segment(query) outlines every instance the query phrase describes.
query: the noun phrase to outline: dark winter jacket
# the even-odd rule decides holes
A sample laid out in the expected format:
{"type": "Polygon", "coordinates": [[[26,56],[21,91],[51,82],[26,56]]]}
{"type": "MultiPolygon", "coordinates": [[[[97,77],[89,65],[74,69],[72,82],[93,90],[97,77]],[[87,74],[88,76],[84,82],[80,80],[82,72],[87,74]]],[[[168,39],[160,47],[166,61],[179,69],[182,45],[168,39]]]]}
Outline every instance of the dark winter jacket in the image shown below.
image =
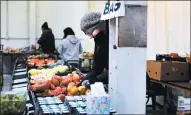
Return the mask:
{"type": "Polygon", "coordinates": [[[103,73],[104,69],[108,70],[109,53],[109,35],[108,37],[104,31],[101,31],[94,39],[95,43],[94,56],[94,61],[92,69],[87,75],[87,76],[84,77],[83,80],[88,80],[93,78],[91,77],[95,77],[100,74],[103,73]]]}
{"type": "Polygon", "coordinates": [[[50,28],[49,30],[45,30],[42,34],[39,40],[38,39],[38,44],[39,44],[44,54],[45,53],[54,53],[55,49],[55,39],[53,34],[50,28]]]}

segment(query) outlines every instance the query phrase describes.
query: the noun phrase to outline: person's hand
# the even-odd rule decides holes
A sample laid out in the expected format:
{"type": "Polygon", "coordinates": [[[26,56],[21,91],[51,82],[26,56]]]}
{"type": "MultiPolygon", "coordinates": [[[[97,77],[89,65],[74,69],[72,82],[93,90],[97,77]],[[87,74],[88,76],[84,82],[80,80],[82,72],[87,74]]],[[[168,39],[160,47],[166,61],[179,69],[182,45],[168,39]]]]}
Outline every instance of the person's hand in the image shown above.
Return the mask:
{"type": "Polygon", "coordinates": [[[84,86],[88,86],[90,84],[89,81],[90,80],[86,80],[82,81],[81,85],[84,86]]]}
{"type": "Polygon", "coordinates": [[[85,77],[82,73],[80,76],[80,79],[83,79],[85,77]]]}
{"type": "Polygon", "coordinates": [[[40,47],[40,45],[38,44],[36,44],[36,49],[39,49],[40,47]]]}

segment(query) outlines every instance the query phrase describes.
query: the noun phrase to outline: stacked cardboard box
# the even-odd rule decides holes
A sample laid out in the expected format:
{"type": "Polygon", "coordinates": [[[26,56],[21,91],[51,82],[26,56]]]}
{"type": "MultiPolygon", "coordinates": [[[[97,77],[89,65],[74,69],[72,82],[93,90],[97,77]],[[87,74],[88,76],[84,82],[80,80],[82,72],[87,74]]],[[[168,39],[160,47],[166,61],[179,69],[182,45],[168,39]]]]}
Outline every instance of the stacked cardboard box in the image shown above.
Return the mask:
{"type": "Polygon", "coordinates": [[[188,94],[186,94],[182,91],[177,90],[175,89],[171,89],[171,91],[169,93],[169,101],[172,106],[177,110],[191,110],[191,96],[188,94]]]}

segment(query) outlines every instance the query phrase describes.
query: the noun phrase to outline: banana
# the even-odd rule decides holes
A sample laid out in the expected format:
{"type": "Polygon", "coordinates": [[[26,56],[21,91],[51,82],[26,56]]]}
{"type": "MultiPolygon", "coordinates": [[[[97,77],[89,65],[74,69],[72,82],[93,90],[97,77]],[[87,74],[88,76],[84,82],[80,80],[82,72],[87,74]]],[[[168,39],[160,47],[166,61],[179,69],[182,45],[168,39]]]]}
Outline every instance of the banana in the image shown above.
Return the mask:
{"type": "Polygon", "coordinates": [[[45,68],[40,66],[39,65],[38,70],[41,70],[45,68]]]}
{"type": "Polygon", "coordinates": [[[89,89],[87,89],[85,93],[86,96],[91,90],[89,89]]]}
{"type": "Polygon", "coordinates": [[[79,86],[78,89],[80,93],[80,95],[84,95],[86,90],[86,87],[84,86],[79,86]]]}
{"type": "Polygon", "coordinates": [[[35,81],[34,80],[30,80],[30,84],[35,84],[35,81]]]}

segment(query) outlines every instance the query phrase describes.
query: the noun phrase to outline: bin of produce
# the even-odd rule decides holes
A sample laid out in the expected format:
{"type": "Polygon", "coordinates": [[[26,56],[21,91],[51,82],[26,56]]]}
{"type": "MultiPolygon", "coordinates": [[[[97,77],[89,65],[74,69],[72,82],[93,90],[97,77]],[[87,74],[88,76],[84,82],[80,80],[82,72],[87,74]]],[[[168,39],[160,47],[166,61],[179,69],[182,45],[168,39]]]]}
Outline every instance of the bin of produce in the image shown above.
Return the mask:
{"type": "Polygon", "coordinates": [[[20,92],[10,91],[6,91],[8,92],[1,92],[1,96],[0,99],[1,97],[0,103],[1,101],[0,105],[1,103],[0,110],[0,114],[3,115],[20,115],[24,114],[25,109],[26,105],[26,93],[20,92]]]}

